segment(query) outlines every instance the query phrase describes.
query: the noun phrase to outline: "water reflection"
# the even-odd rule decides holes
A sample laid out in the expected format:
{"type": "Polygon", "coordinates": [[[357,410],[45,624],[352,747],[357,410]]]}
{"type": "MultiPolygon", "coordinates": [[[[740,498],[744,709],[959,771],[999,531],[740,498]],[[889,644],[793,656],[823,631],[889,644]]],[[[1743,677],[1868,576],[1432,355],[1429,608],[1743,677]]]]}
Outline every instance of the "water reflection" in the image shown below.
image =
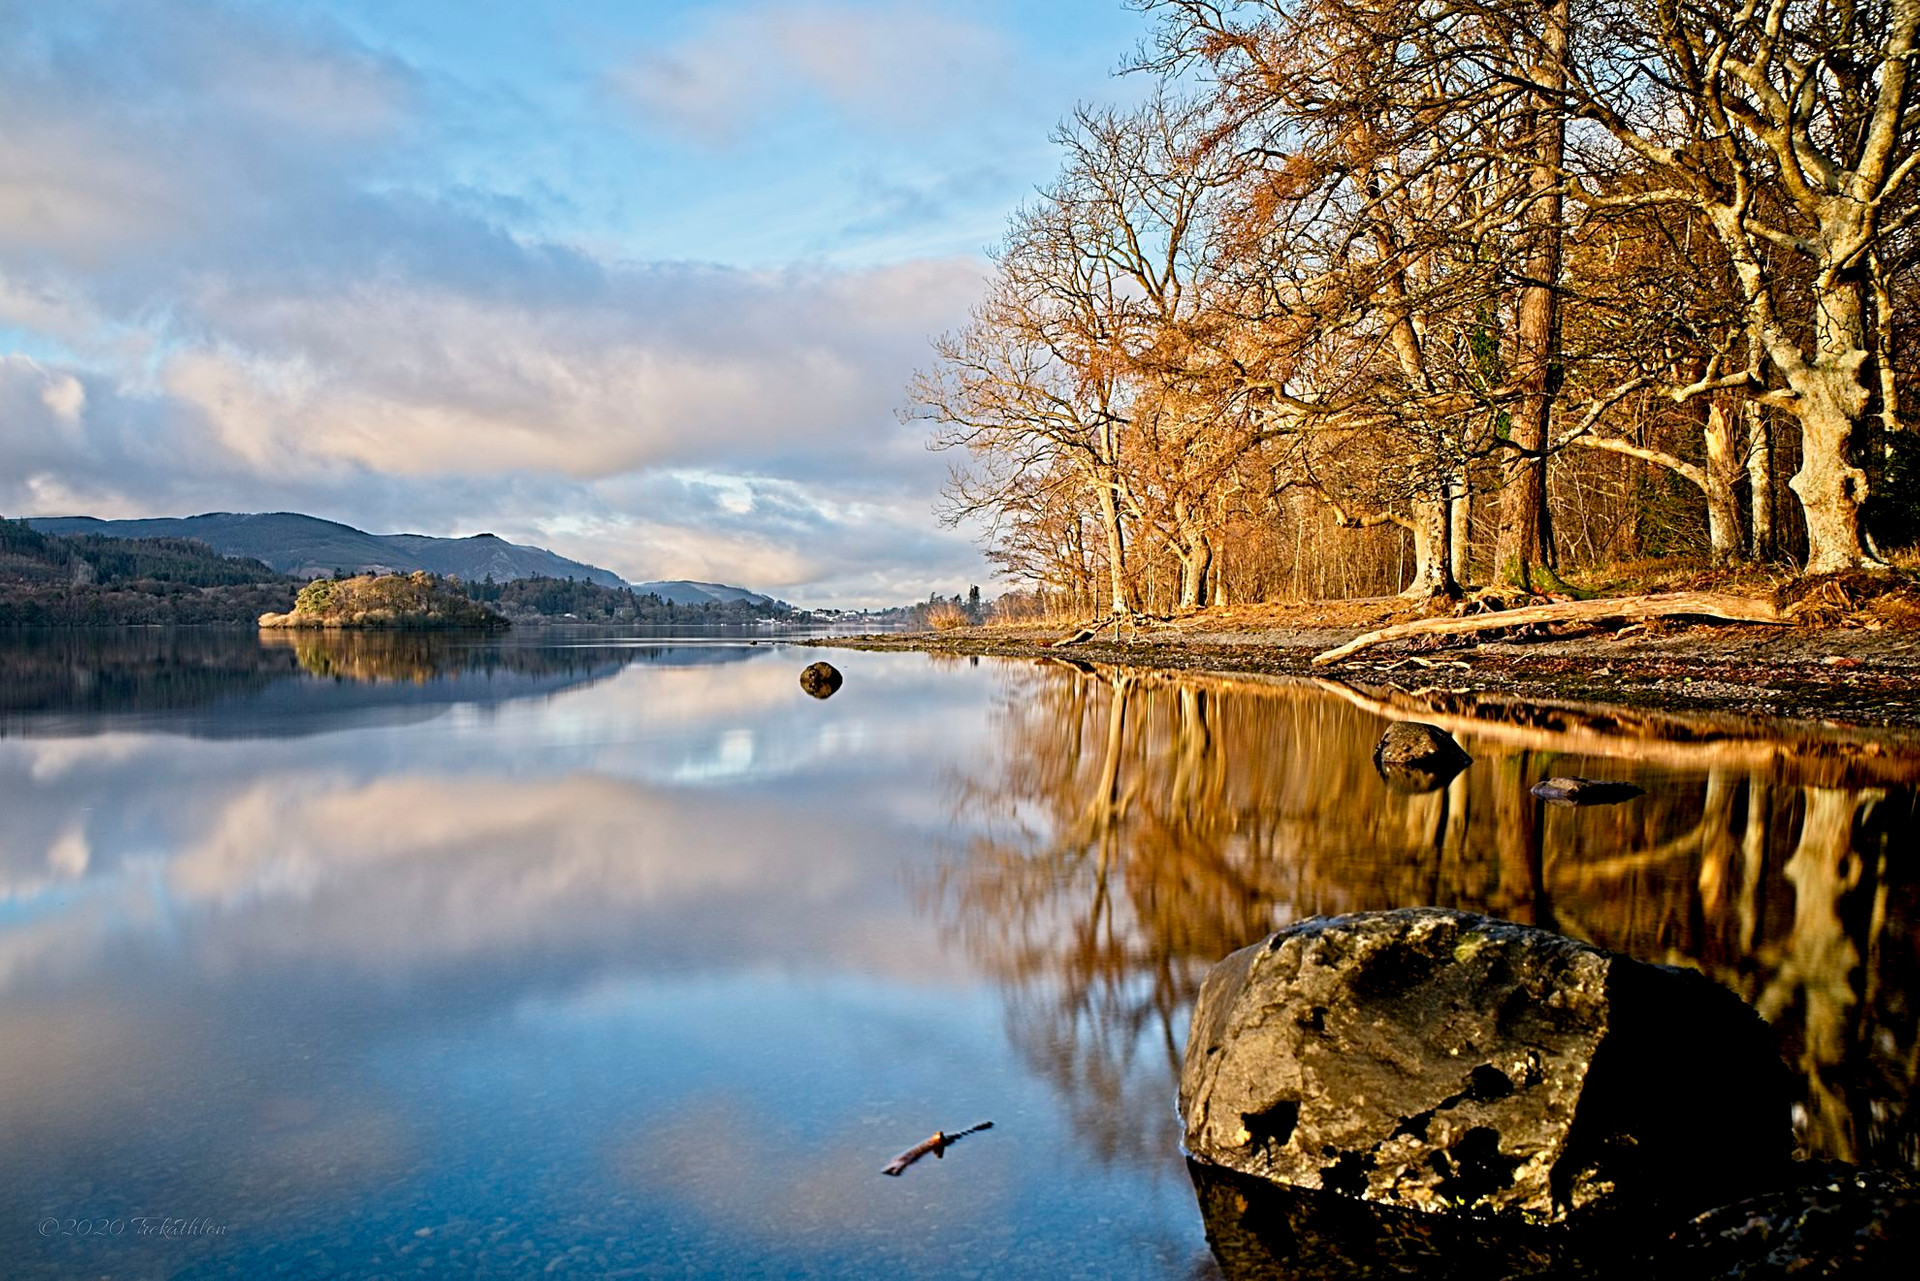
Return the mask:
{"type": "Polygon", "coordinates": [[[1801,1084],[1798,1129],[1804,1154],[1920,1167],[1909,1103],[1920,1048],[1913,1005],[1920,936],[1913,843],[1920,741],[1799,726],[1364,690],[1341,686],[1175,676],[1101,667],[1057,665],[1011,673],[995,720],[996,762],[956,778],[956,809],[978,832],[922,884],[922,906],[1006,992],[1012,1038],[1056,1086],[1096,1150],[1108,1157],[1178,1144],[1170,1099],[1189,1005],[1205,970],[1225,953],[1305,915],[1424,904],[1458,907],[1540,925],[1651,960],[1696,966],[1752,1002],[1773,1026],[1801,1084]],[[1379,778],[1369,757],[1388,717],[1417,717],[1453,730],[1477,760],[1442,789],[1410,794],[1379,778]],[[1528,789],[1555,773],[1634,782],[1646,794],[1624,804],[1583,809],[1546,805],[1528,789]]]}
{"type": "Polygon", "coordinates": [[[556,644],[551,634],[508,637],[431,633],[278,632],[212,629],[27,629],[5,635],[0,646],[0,734],[52,736],[152,729],[205,737],[298,736],[359,724],[417,722],[457,705],[492,706],[593,684],[634,663],[687,666],[741,662],[752,649],[628,635],[613,643],[582,629],[556,644]]]}
{"type": "Polygon", "coordinates": [[[1369,759],[1390,693],[846,651],[844,688],[825,703],[798,688],[810,652],[568,632],[464,644],[452,638],[337,638],[311,649],[222,633],[53,634],[0,648],[0,1246],[8,1278],[442,1275],[1199,1275],[1211,1266],[1178,1146],[1171,1091],[1188,1003],[1205,968],[1228,950],[1307,912],[1438,901],[1544,922],[1658,959],[1692,958],[1768,1011],[1806,1080],[1808,1145],[1822,1151],[1910,1154],[1914,876],[1900,833],[1914,815],[1912,754],[1903,746],[1531,708],[1500,721],[1478,704],[1439,707],[1480,759],[1442,790],[1390,792],[1369,759]],[[81,1212],[229,1215],[231,1237],[106,1247],[33,1236],[41,1216],[81,1212]],[[1629,778],[1648,795],[1601,810],[1547,808],[1524,790],[1548,772],[1629,778]],[[995,1129],[897,1181],[878,1174],[887,1158],[932,1130],[989,1118],[995,1129]]]}
{"type": "Polygon", "coordinates": [[[293,650],[229,653],[236,679],[192,720],[101,708],[0,742],[0,1207],[0,1269],[10,1278],[448,1275],[471,1277],[667,1275],[1177,1275],[1205,1248],[1185,1189],[1151,1170],[1095,1171],[999,1032],[995,997],[916,925],[901,868],[927,864],[947,820],[937,780],[979,746],[989,685],[902,655],[846,655],[847,687],[828,705],[806,697],[793,677],[809,658],[767,647],[662,647],[641,636],[604,645],[569,633],[524,674],[493,666],[500,701],[441,700],[426,720],[340,713],[326,734],[176,732],[182,724],[241,724],[291,707],[309,725],[385,691],[405,696],[487,678],[469,661],[414,682],[405,651],[326,655],[340,679],[299,671],[293,650]],[[230,1231],[219,1237],[100,1242],[40,1237],[47,1216],[213,1215],[230,1231]],[[880,1176],[886,1156],[956,1116],[1004,1123],[911,1181],[880,1176]],[[610,659],[607,676],[519,696],[610,659]],[[279,660],[297,667],[261,690],[247,674],[279,660]]]}

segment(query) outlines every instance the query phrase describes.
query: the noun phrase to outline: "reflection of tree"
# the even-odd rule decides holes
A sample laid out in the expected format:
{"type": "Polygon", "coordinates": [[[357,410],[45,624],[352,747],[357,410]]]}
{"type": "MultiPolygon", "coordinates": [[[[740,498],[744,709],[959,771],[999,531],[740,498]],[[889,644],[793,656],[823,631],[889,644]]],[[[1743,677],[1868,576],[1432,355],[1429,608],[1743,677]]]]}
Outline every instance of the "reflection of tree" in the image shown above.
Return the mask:
{"type": "Polygon", "coordinates": [[[620,650],[476,644],[470,638],[443,634],[303,630],[261,631],[258,644],[266,651],[291,650],[302,671],[315,676],[364,682],[394,681],[420,683],[451,675],[470,673],[529,675],[567,674],[626,663],[633,655],[620,650]]]}
{"type": "Polygon", "coordinates": [[[1227,952],[1305,915],[1428,903],[1483,911],[1560,930],[1646,959],[1696,965],[1760,1006],[1805,1080],[1807,1146],[1820,1155],[1914,1161],[1906,1103],[1915,1071],[1915,869],[1906,850],[1863,851],[1912,820],[1920,754],[1878,751],[1851,758],[1826,736],[1799,772],[1790,727],[1773,726],[1771,741],[1748,725],[1737,745],[1632,738],[1632,716],[1608,716],[1607,757],[1582,756],[1596,741],[1590,726],[1469,737],[1478,763],[1441,790],[1418,795],[1390,790],[1373,772],[1369,755],[1384,723],[1366,707],[1303,685],[1059,666],[1017,670],[997,720],[996,765],[959,784],[958,813],[976,835],[927,888],[926,906],[1006,993],[1013,1038],[1064,1093],[1090,1143],[1106,1157],[1174,1149],[1174,1121],[1167,1105],[1190,1001],[1207,968],[1227,952]],[[1526,789],[1551,772],[1635,780],[1648,794],[1628,804],[1579,810],[1542,805],[1526,789]]]}
{"type": "Polygon", "coordinates": [[[263,651],[250,631],[146,629],[56,629],[27,629],[9,634],[0,650],[0,712],[33,715],[133,711],[160,711],[201,706],[219,697],[261,688],[292,673],[292,664],[282,654],[263,651]]]}

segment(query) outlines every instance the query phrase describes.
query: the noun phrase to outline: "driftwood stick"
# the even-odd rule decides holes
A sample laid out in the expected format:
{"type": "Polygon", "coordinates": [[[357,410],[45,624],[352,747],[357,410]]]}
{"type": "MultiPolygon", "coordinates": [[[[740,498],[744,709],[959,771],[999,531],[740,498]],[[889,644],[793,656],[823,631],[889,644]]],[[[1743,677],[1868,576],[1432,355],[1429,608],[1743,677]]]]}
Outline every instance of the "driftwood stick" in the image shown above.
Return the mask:
{"type": "Polygon", "coordinates": [[[884,1174],[898,1177],[911,1165],[930,1152],[939,1158],[943,1155],[944,1149],[967,1135],[983,1130],[992,1128],[993,1122],[987,1121],[953,1133],[937,1131],[931,1136],[896,1156],[883,1170],[884,1174]]]}
{"type": "Polygon", "coordinates": [[[1122,622],[1127,616],[1115,613],[1104,620],[1087,626],[1070,636],[1051,642],[1051,647],[1064,647],[1083,643],[1090,640],[1107,627],[1122,622]]]}
{"type": "Polygon", "coordinates": [[[1614,619],[1641,620],[1663,617],[1686,616],[1745,623],[1787,624],[1770,601],[1709,593],[1675,593],[1663,595],[1546,604],[1471,616],[1426,619],[1367,632],[1346,643],[1316,655],[1312,661],[1315,666],[1333,663],[1374,645],[1415,636],[1468,634],[1544,623],[1591,622],[1614,619]]]}

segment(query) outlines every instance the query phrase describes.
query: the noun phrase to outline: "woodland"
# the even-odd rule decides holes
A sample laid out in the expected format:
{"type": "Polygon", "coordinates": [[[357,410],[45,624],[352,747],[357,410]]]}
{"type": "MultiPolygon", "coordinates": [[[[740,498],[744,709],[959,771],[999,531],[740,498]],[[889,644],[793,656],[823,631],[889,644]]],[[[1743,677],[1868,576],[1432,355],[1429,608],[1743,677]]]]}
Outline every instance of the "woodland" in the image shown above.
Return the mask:
{"type": "Polygon", "coordinates": [[[1776,576],[1912,570],[1920,527],[1920,442],[1911,430],[1920,108],[1911,89],[1919,0],[1141,0],[1153,27],[1127,66],[1152,87],[1136,107],[1080,107],[1058,130],[1059,174],[1011,216],[986,296],[912,384],[909,410],[953,456],[943,515],[981,527],[1000,572],[1064,611],[1100,616],[1307,597],[1458,595],[1468,583],[1560,592],[1566,576],[1661,557],[1770,568],[1776,576]]]}

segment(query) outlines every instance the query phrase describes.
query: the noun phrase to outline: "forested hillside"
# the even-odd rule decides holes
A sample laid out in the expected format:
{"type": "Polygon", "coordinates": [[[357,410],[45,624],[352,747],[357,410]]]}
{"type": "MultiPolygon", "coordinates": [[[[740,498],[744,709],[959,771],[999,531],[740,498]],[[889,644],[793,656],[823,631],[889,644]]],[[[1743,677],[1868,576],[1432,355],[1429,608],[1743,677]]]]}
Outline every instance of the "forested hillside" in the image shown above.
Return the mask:
{"type": "Polygon", "coordinates": [[[91,536],[64,538],[42,534],[22,522],[0,519],[0,624],[52,624],[251,623],[260,613],[290,608],[298,583],[257,561],[220,556],[202,543],[174,538],[126,539],[91,536]]]}
{"type": "Polygon", "coordinates": [[[1907,81],[1920,10],[1908,3],[1750,6],[1610,0],[1348,6],[1335,0],[1146,0],[1157,25],[1135,68],[1162,86],[1138,108],[1078,110],[1059,130],[1060,174],[1011,218],[988,296],[911,389],[940,446],[960,454],[946,514],[986,522],[1001,568],[1063,603],[1104,613],[1293,597],[1455,593],[1467,581],[1555,589],[1563,573],[1654,556],[1815,572],[1884,568],[1920,535],[1920,443],[1911,432],[1920,131],[1907,81]]]}

